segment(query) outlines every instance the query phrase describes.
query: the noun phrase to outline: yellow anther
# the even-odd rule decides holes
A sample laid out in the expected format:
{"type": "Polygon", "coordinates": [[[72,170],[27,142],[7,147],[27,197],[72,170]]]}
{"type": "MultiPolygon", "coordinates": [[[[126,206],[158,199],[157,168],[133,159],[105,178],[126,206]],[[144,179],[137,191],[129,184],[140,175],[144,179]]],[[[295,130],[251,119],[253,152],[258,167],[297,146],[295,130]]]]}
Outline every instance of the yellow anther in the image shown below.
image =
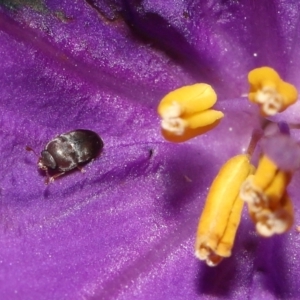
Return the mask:
{"type": "Polygon", "coordinates": [[[291,226],[293,222],[293,211],[291,202],[287,194],[286,189],[291,179],[292,173],[280,170],[276,164],[265,155],[260,159],[258,167],[254,175],[249,176],[246,181],[242,184],[240,194],[241,199],[247,202],[250,215],[255,223],[257,231],[262,235],[267,237],[276,234],[280,234],[287,231],[291,226]]]}
{"type": "Polygon", "coordinates": [[[243,206],[243,202],[239,196],[240,187],[247,177],[254,169],[250,164],[248,155],[242,154],[232,158],[224,164],[211,186],[206,201],[205,206],[200,219],[197,232],[195,248],[195,255],[201,260],[205,260],[208,266],[215,266],[225,257],[230,257],[237,229],[240,222],[241,214],[243,206]]]}
{"type": "Polygon", "coordinates": [[[249,210],[251,216],[256,225],[256,229],[259,234],[265,237],[269,237],[275,234],[281,234],[289,230],[293,224],[294,220],[294,215],[292,203],[286,192],[280,201],[280,205],[275,209],[264,209],[257,213],[252,212],[249,210]]]}
{"type": "Polygon", "coordinates": [[[222,112],[210,109],[215,104],[217,100],[216,94],[210,85],[201,83],[189,86],[185,86],[169,93],[162,99],[158,107],[158,112],[162,119],[161,123],[162,133],[165,139],[174,142],[183,142],[206,132],[214,128],[224,116],[222,112]]]}
{"type": "Polygon", "coordinates": [[[281,199],[286,191],[286,188],[289,183],[291,179],[291,173],[279,170],[275,163],[271,160],[265,155],[263,155],[259,162],[257,169],[254,175],[248,177],[241,187],[240,195],[242,199],[248,203],[252,211],[259,211],[265,208],[274,208],[279,204],[281,199]]]}
{"type": "Polygon", "coordinates": [[[278,170],[278,168],[274,162],[265,155],[263,155],[260,159],[258,166],[256,170],[254,179],[253,180],[253,184],[264,190],[265,189],[269,186],[272,181],[278,170]]]}
{"type": "Polygon", "coordinates": [[[281,200],[283,196],[286,192],[286,189],[291,179],[291,174],[280,170],[278,170],[271,184],[266,188],[265,193],[266,196],[269,202],[269,208],[273,210],[276,209],[282,205],[281,200]]]}
{"type": "Polygon", "coordinates": [[[250,101],[259,105],[261,112],[263,116],[271,116],[283,111],[288,107],[296,102],[298,95],[297,89],[293,85],[282,80],[276,71],[271,68],[267,67],[263,67],[252,70],[248,75],[248,80],[250,84],[250,91],[248,96],[250,101]]]}

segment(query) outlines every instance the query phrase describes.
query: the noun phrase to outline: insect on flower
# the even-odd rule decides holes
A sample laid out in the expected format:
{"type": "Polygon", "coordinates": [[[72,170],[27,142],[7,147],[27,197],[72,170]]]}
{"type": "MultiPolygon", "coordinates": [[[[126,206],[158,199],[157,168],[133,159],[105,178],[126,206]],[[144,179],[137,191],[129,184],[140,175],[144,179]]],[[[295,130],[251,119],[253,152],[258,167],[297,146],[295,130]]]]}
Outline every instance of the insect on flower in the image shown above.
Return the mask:
{"type": "MultiPolygon", "coordinates": [[[[47,178],[45,182],[47,184],[63,174],[76,168],[82,171],[81,166],[87,163],[98,156],[103,148],[104,145],[102,140],[97,133],[90,130],[83,129],[79,129],[59,135],[49,142],[47,144],[41,154],[38,161],[38,167],[46,172],[47,178]],[[49,170],[55,174],[50,177],[49,170]]],[[[34,150],[27,146],[26,150],[35,152],[34,150]]]]}

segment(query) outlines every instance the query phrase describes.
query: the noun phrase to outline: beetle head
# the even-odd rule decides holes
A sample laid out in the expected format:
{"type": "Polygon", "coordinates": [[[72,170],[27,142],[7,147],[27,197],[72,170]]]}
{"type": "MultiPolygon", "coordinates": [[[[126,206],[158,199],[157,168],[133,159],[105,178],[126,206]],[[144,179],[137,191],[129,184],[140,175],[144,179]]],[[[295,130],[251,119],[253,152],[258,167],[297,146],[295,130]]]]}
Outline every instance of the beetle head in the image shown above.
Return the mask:
{"type": "Polygon", "coordinates": [[[47,150],[43,150],[41,153],[41,156],[38,161],[38,167],[43,170],[47,170],[48,168],[55,169],[57,165],[53,157],[47,150]]]}

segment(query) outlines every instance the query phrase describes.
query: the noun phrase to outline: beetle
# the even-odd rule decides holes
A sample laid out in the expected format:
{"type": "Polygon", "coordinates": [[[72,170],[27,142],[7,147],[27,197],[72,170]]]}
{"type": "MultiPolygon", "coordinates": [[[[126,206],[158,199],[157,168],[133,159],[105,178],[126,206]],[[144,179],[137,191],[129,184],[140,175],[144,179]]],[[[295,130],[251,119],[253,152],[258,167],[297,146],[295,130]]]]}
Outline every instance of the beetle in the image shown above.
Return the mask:
{"type": "MultiPolygon", "coordinates": [[[[49,142],[47,144],[41,154],[38,161],[38,167],[46,172],[47,177],[46,184],[53,181],[56,178],[76,168],[82,171],[81,166],[87,163],[98,156],[103,149],[104,143],[98,134],[90,130],[84,129],[78,129],[57,136],[49,142]],[[53,176],[49,177],[49,171],[55,172],[53,176]]],[[[25,147],[29,151],[34,151],[29,147],[25,147]]]]}

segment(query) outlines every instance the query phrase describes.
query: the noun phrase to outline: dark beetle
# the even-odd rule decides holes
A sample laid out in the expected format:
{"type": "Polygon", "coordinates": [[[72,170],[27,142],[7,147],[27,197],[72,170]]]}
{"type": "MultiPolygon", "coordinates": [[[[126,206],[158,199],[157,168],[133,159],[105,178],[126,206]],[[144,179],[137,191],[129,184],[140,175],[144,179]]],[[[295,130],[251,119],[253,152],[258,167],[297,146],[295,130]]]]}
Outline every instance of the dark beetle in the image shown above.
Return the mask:
{"type": "MultiPolygon", "coordinates": [[[[76,168],[80,169],[82,165],[97,157],[103,148],[103,141],[95,132],[88,130],[78,129],[58,136],[49,142],[41,153],[38,163],[38,167],[46,172],[47,176],[46,184],[52,181],[57,177],[62,175],[66,172],[76,168]],[[49,178],[48,170],[53,170],[56,174],[49,178]]],[[[33,150],[29,146],[27,150],[33,150]]]]}

